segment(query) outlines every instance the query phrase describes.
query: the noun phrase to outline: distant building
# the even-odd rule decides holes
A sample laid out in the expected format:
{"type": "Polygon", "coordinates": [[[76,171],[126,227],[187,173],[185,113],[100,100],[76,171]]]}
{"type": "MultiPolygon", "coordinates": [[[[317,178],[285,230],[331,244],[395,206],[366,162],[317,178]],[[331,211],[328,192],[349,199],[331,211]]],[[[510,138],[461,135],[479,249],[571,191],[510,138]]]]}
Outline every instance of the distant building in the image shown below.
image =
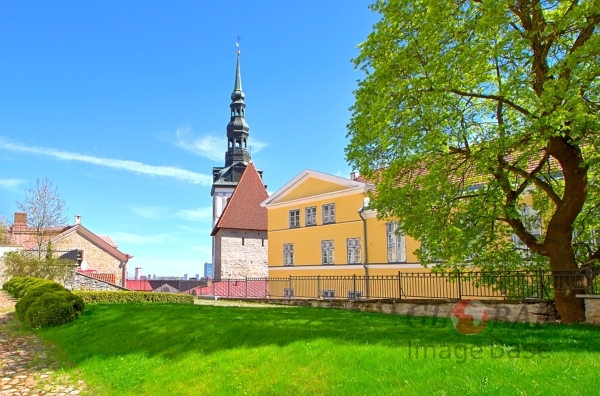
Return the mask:
{"type": "Polygon", "coordinates": [[[211,263],[204,263],[204,277],[207,278],[214,278],[213,271],[213,264],[211,263]]]}
{"type": "Polygon", "coordinates": [[[28,226],[26,213],[17,212],[14,218],[14,223],[9,229],[9,235],[14,245],[21,246],[24,250],[35,251],[40,248],[45,253],[50,243],[53,253],[61,258],[73,260],[77,265],[77,271],[86,275],[103,281],[125,287],[127,266],[128,262],[133,256],[118,250],[117,244],[107,235],[98,235],[81,225],[81,216],[75,216],[75,225],[48,228],[41,231],[43,237],[41,246],[37,247],[37,239],[38,231],[28,226]]]}

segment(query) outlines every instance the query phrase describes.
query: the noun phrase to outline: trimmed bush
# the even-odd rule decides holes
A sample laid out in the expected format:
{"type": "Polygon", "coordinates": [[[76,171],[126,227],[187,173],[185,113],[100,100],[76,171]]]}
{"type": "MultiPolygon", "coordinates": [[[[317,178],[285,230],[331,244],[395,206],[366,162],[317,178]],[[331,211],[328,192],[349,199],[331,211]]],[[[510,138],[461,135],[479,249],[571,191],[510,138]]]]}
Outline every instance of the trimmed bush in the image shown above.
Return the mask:
{"type": "Polygon", "coordinates": [[[48,292],[65,291],[64,287],[57,283],[52,282],[39,285],[32,288],[17,302],[15,309],[17,317],[21,320],[24,320],[26,313],[28,309],[39,297],[48,292]]]}
{"type": "Polygon", "coordinates": [[[55,282],[45,279],[30,277],[14,277],[3,285],[3,289],[7,292],[13,297],[18,299],[25,295],[30,289],[39,286],[43,284],[50,284],[55,282]]]}
{"type": "Polygon", "coordinates": [[[193,304],[195,299],[193,295],[183,294],[159,293],[148,292],[102,291],[76,291],[75,294],[81,297],[86,304],[113,303],[166,303],[189,304],[193,304]]]}
{"type": "Polygon", "coordinates": [[[70,322],[74,320],[83,313],[84,307],[83,300],[79,297],[68,291],[58,291],[56,292],[48,292],[40,296],[36,301],[32,303],[25,315],[26,323],[33,328],[37,328],[60,325],[70,322]]]}

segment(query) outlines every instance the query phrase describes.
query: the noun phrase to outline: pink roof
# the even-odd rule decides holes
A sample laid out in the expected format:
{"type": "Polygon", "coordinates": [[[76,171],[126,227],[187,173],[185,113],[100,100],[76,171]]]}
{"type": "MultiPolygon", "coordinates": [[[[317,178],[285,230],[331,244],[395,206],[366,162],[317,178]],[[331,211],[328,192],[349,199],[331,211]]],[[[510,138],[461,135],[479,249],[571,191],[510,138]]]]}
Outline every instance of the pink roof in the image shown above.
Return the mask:
{"type": "Polygon", "coordinates": [[[114,242],[110,236],[106,235],[98,235],[98,237],[116,249],[118,248],[118,245],[114,242]]]}

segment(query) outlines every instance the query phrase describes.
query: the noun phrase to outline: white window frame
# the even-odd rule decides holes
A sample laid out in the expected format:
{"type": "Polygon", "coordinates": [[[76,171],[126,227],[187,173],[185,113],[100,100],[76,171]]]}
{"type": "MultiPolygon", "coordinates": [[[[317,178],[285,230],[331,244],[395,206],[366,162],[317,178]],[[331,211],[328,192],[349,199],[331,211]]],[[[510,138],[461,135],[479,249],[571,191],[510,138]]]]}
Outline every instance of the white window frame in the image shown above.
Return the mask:
{"type": "Polygon", "coordinates": [[[335,212],[335,203],[331,203],[327,204],[322,205],[322,218],[323,224],[328,224],[335,223],[336,219],[335,212]]]}
{"type": "Polygon", "coordinates": [[[313,207],[306,207],[305,210],[305,225],[308,226],[313,226],[317,224],[317,221],[316,206],[311,206],[313,207]]]}
{"type": "Polygon", "coordinates": [[[361,264],[361,243],[360,238],[347,238],[347,264],[361,264]]]}
{"type": "MultiPolygon", "coordinates": [[[[522,220],[528,232],[537,239],[539,240],[542,235],[541,218],[539,211],[535,210],[531,205],[522,205],[520,211],[522,220]]],[[[527,257],[532,254],[529,248],[516,234],[512,234],[511,238],[515,246],[515,248],[521,252],[522,256],[527,257]]]]}
{"type": "Polygon", "coordinates": [[[292,243],[288,243],[283,245],[284,262],[284,266],[293,266],[294,264],[294,246],[292,243]]]}
{"type": "Polygon", "coordinates": [[[395,263],[406,262],[406,247],[405,234],[401,231],[398,230],[397,222],[390,222],[386,224],[388,259],[388,263],[395,263]]]}
{"type": "Polygon", "coordinates": [[[294,209],[289,211],[289,228],[299,228],[300,226],[300,217],[299,212],[300,214],[300,209],[294,209]]]}
{"type": "Polygon", "coordinates": [[[321,242],[322,252],[322,265],[333,265],[334,263],[334,241],[332,240],[325,240],[321,242]]]}

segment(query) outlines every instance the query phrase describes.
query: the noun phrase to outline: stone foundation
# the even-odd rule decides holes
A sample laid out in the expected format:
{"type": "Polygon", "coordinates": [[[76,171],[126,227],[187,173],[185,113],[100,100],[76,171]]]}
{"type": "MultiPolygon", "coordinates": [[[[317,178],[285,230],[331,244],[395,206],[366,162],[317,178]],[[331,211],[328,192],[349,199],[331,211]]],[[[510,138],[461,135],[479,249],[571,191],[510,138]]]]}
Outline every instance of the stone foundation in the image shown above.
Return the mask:
{"type": "MultiPolygon", "coordinates": [[[[244,299],[244,301],[251,301],[277,305],[306,306],[352,310],[422,317],[440,317],[449,318],[453,307],[457,304],[458,300],[420,299],[408,300],[355,300],[301,299],[244,299]]],[[[489,321],[532,323],[543,323],[554,322],[558,319],[553,301],[529,300],[516,301],[496,300],[479,300],[486,307],[489,321]]],[[[230,299],[219,298],[225,300],[236,300],[230,299]]]]}
{"type": "Polygon", "coordinates": [[[600,327],[600,295],[576,295],[576,297],[584,299],[585,305],[586,322],[600,327]]]}
{"type": "Polygon", "coordinates": [[[65,287],[70,290],[89,291],[129,291],[129,289],[124,288],[111,283],[110,283],[76,272],[73,278],[67,280],[64,284],[65,287]]]}

